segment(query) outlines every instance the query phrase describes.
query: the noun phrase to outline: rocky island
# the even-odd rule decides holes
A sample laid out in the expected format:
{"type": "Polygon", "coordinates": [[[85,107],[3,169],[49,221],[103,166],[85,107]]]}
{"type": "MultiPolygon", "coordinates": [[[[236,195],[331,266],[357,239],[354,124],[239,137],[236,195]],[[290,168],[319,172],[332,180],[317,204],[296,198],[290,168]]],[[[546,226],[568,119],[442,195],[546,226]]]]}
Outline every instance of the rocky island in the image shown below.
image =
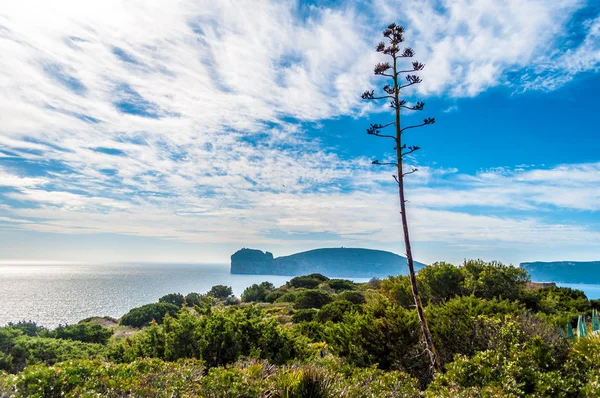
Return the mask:
{"type": "Polygon", "coordinates": [[[591,284],[600,284],[600,261],[579,262],[569,261],[559,261],[555,262],[524,262],[519,265],[530,274],[532,280],[542,282],[576,283],[591,284]]]}
{"type": "MultiPolygon", "coordinates": [[[[275,258],[272,253],[253,249],[243,248],[232,255],[230,273],[235,274],[253,274],[294,276],[315,273],[319,273],[332,277],[354,277],[358,278],[385,277],[391,275],[408,274],[407,259],[391,252],[359,248],[323,248],[275,258]]],[[[426,265],[415,261],[415,269],[418,270],[426,265]]]]}

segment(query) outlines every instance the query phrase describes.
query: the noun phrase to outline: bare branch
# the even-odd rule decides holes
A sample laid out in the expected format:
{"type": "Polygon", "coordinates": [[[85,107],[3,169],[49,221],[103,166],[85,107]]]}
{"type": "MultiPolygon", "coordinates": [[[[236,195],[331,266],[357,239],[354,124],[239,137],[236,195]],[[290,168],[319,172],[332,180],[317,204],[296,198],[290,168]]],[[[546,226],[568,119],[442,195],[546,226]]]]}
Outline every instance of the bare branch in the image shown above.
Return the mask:
{"type": "Polygon", "coordinates": [[[413,107],[409,106],[403,105],[405,104],[400,105],[400,107],[410,110],[420,111],[423,110],[425,104],[422,102],[417,102],[413,107]]]}
{"type": "Polygon", "coordinates": [[[424,119],[424,121],[422,124],[411,126],[405,127],[400,130],[401,133],[406,130],[409,129],[420,127],[431,124],[433,124],[435,123],[435,119],[433,118],[426,118],[428,119],[424,119]]]}
{"type": "Polygon", "coordinates": [[[377,124],[370,124],[370,127],[366,129],[367,133],[367,134],[376,136],[378,137],[395,139],[393,140],[397,141],[397,140],[396,136],[380,134],[380,130],[387,127],[391,125],[395,125],[395,122],[392,122],[385,125],[377,124]]]}
{"type": "Polygon", "coordinates": [[[371,164],[376,165],[380,165],[384,166],[389,165],[394,165],[394,166],[398,167],[398,164],[393,162],[390,162],[382,163],[377,160],[375,160],[371,162],[373,163],[371,164]]]}
{"type": "Polygon", "coordinates": [[[361,96],[362,99],[371,100],[376,100],[385,99],[389,98],[394,99],[394,97],[390,95],[383,96],[379,97],[375,97],[374,94],[374,90],[370,91],[365,91],[361,96]]]}
{"type": "Polygon", "coordinates": [[[416,146],[410,146],[409,148],[408,146],[408,151],[401,153],[401,157],[403,157],[412,153],[420,149],[420,147],[416,146]]]}
{"type": "Polygon", "coordinates": [[[414,167],[411,171],[403,173],[402,176],[404,177],[410,174],[412,174],[418,171],[419,170],[415,168],[414,167]]]}
{"type": "Polygon", "coordinates": [[[414,72],[418,71],[423,70],[425,65],[416,61],[412,63],[413,69],[409,70],[404,70],[398,71],[397,70],[396,75],[398,75],[401,73],[407,73],[414,72]]]}

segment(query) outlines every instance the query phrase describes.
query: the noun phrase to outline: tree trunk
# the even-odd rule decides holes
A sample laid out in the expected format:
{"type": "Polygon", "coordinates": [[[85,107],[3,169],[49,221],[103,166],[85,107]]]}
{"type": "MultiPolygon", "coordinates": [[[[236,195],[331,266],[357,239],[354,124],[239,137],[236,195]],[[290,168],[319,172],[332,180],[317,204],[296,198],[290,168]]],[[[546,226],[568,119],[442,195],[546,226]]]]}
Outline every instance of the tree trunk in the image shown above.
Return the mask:
{"type": "Polygon", "coordinates": [[[400,210],[407,261],[412,292],[426,349],[430,359],[431,366],[434,372],[441,372],[442,370],[439,361],[427,323],[423,307],[418,290],[410,241],[408,224],[406,214],[406,202],[404,192],[403,168],[401,131],[400,122],[400,114],[397,66],[396,58],[394,56],[394,62],[393,67],[394,73],[394,77],[396,113],[396,130],[398,183],[400,206],[400,210]]]}

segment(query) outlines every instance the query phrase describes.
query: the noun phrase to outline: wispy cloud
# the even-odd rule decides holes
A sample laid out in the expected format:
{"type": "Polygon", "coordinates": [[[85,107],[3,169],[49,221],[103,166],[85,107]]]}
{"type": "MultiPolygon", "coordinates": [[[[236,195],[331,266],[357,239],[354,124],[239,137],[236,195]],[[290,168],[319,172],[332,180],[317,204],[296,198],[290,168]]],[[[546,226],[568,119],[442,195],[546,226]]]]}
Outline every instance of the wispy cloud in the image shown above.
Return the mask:
{"type": "MultiPolygon", "coordinates": [[[[55,233],[111,233],[199,242],[279,242],[283,233],[304,234],[326,233],[331,242],[396,242],[398,225],[388,217],[396,212],[394,187],[387,172],[373,170],[365,158],[344,159],[316,137],[307,134],[301,123],[378,111],[361,103],[357,94],[370,86],[371,65],[378,60],[372,49],[390,12],[406,22],[417,52],[428,65],[421,94],[471,97],[505,82],[507,72],[535,67],[569,76],[597,67],[598,19],[585,24],[586,37],[577,47],[557,55],[553,38],[561,36],[571,15],[585,5],[579,0],[555,2],[523,1],[419,1],[374,3],[373,11],[348,3],[333,8],[301,5],[294,1],[129,1],[111,0],[99,2],[26,0],[3,5],[0,15],[0,179],[0,227],[55,233]]],[[[441,239],[454,245],[493,240],[520,242],[553,239],[567,230],[573,240],[599,239],[593,231],[527,216],[470,214],[464,206],[526,210],[542,206],[598,211],[598,190],[587,184],[599,174],[598,164],[578,165],[464,175],[457,170],[422,167],[413,181],[415,238],[421,241],[441,239]],[[520,227],[522,234],[509,232],[520,227]]],[[[547,79],[534,86],[557,87],[547,79]]],[[[522,87],[534,87],[528,78],[522,87]]]]}

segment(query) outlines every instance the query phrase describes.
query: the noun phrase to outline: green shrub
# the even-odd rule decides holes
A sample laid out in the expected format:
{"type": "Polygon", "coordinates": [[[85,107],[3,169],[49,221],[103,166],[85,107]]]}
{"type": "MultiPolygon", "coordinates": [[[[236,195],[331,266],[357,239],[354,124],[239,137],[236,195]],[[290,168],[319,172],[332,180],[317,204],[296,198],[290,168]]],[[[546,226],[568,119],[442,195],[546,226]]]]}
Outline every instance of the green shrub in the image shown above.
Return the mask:
{"type": "Polygon", "coordinates": [[[17,372],[23,370],[26,366],[36,364],[43,364],[50,365],[72,359],[85,359],[104,358],[107,353],[106,347],[100,344],[96,344],[44,337],[34,337],[23,335],[12,339],[8,345],[4,348],[2,353],[3,359],[0,363],[2,364],[2,370],[9,372],[17,372]]]}
{"type": "Polygon", "coordinates": [[[100,325],[78,324],[73,325],[62,325],[53,330],[47,332],[45,336],[49,337],[61,339],[73,340],[91,343],[107,344],[113,333],[113,331],[100,325]]]}
{"type": "Polygon", "coordinates": [[[314,320],[317,313],[317,310],[310,308],[306,309],[300,309],[295,311],[292,315],[292,320],[294,323],[309,322],[314,320]]]}
{"type": "Polygon", "coordinates": [[[286,292],[275,300],[276,303],[291,303],[295,302],[297,298],[297,294],[292,292],[286,292]]]}
{"type": "Polygon", "coordinates": [[[329,278],[319,273],[311,273],[313,274],[306,275],[306,277],[318,280],[322,282],[328,281],[329,279],[329,278]]]}
{"type": "Polygon", "coordinates": [[[23,332],[23,334],[30,336],[35,336],[42,335],[48,331],[48,329],[37,325],[36,322],[30,321],[20,321],[16,323],[10,322],[7,324],[7,328],[17,329],[23,332]]]}
{"type": "Polygon", "coordinates": [[[266,296],[274,290],[275,288],[273,284],[269,282],[263,282],[260,284],[255,284],[245,289],[241,296],[242,302],[266,302],[266,296]]]}
{"type": "Polygon", "coordinates": [[[342,300],[337,300],[323,306],[319,311],[316,318],[318,321],[323,323],[328,321],[335,322],[341,322],[344,318],[345,314],[361,310],[360,306],[354,304],[348,301],[342,300]]]}
{"type": "Polygon", "coordinates": [[[291,279],[287,284],[287,286],[295,288],[300,288],[313,289],[317,287],[322,281],[318,279],[308,276],[299,276],[291,279]]]}
{"type": "Polygon", "coordinates": [[[184,299],[185,299],[186,306],[189,307],[200,306],[202,302],[203,297],[204,296],[198,293],[192,292],[186,295],[184,299]]]}
{"type": "Polygon", "coordinates": [[[332,296],[327,293],[317,290],[307,290],[298,294],[296,299],[294,308],[298,309],[309,308],[320,308],[334,300],[333,299],[332,296]]]}
{"type": "Polygon", "coordinates": [[[180,308],[183,304],[185,299],[183,295],[179,293],[171,293],[159,298],[158,302],[161,303],[167,303],[172,304],[180,308]]]}
{"type": "Polygon", "coordinates": [[[366,301],[365,297],[363,293],[358,291],[344,291],[339,294],[336,298],[336,299],[349,301],[355,304],[364,304],[366,301]]]}
{"type": "Polygon", "coordinates": [[[217,299],[224,300],[228,298],[233,295],[233,293],[232,288],[224,285],[214,285],[207,293],[207,295],[211,296],[217,299]]]}
{"type": "Polygon", "coordinates": [[[282,296],[288,292],[281,290],[274,290],[266,295],[265,297],[265,301],[271,303],[276,302],[276,300],[280,298],[282,296]]]}
{"type": "Polygon", "coordinates": [[[429,302],[436,303],[442,303],[456,296],[465,295],[465,290],[462,285],[465,278],[461,269],[451,264],[445,263],[435,263],[419,270],[417,275],[420,291],[424,304],[429,302]]]}
{"type": "Polygon", "coordinates": [[[337,291],[347,290],[351,290],[356,288],[356,285],[352,281],[344,279],[330,279],[327,283],[331,288],[337,291]]]}
{"type": "Polygon", "coordinates": [[[121,318],[120,323],[121,325],[137,327],[141,327],[149,325],[152,320],[153,320],[160,324],[167,314],[175,317],[180,308],[170,303],[154,303],[152,304],[148,304],[131,310],[121,318]]]}

